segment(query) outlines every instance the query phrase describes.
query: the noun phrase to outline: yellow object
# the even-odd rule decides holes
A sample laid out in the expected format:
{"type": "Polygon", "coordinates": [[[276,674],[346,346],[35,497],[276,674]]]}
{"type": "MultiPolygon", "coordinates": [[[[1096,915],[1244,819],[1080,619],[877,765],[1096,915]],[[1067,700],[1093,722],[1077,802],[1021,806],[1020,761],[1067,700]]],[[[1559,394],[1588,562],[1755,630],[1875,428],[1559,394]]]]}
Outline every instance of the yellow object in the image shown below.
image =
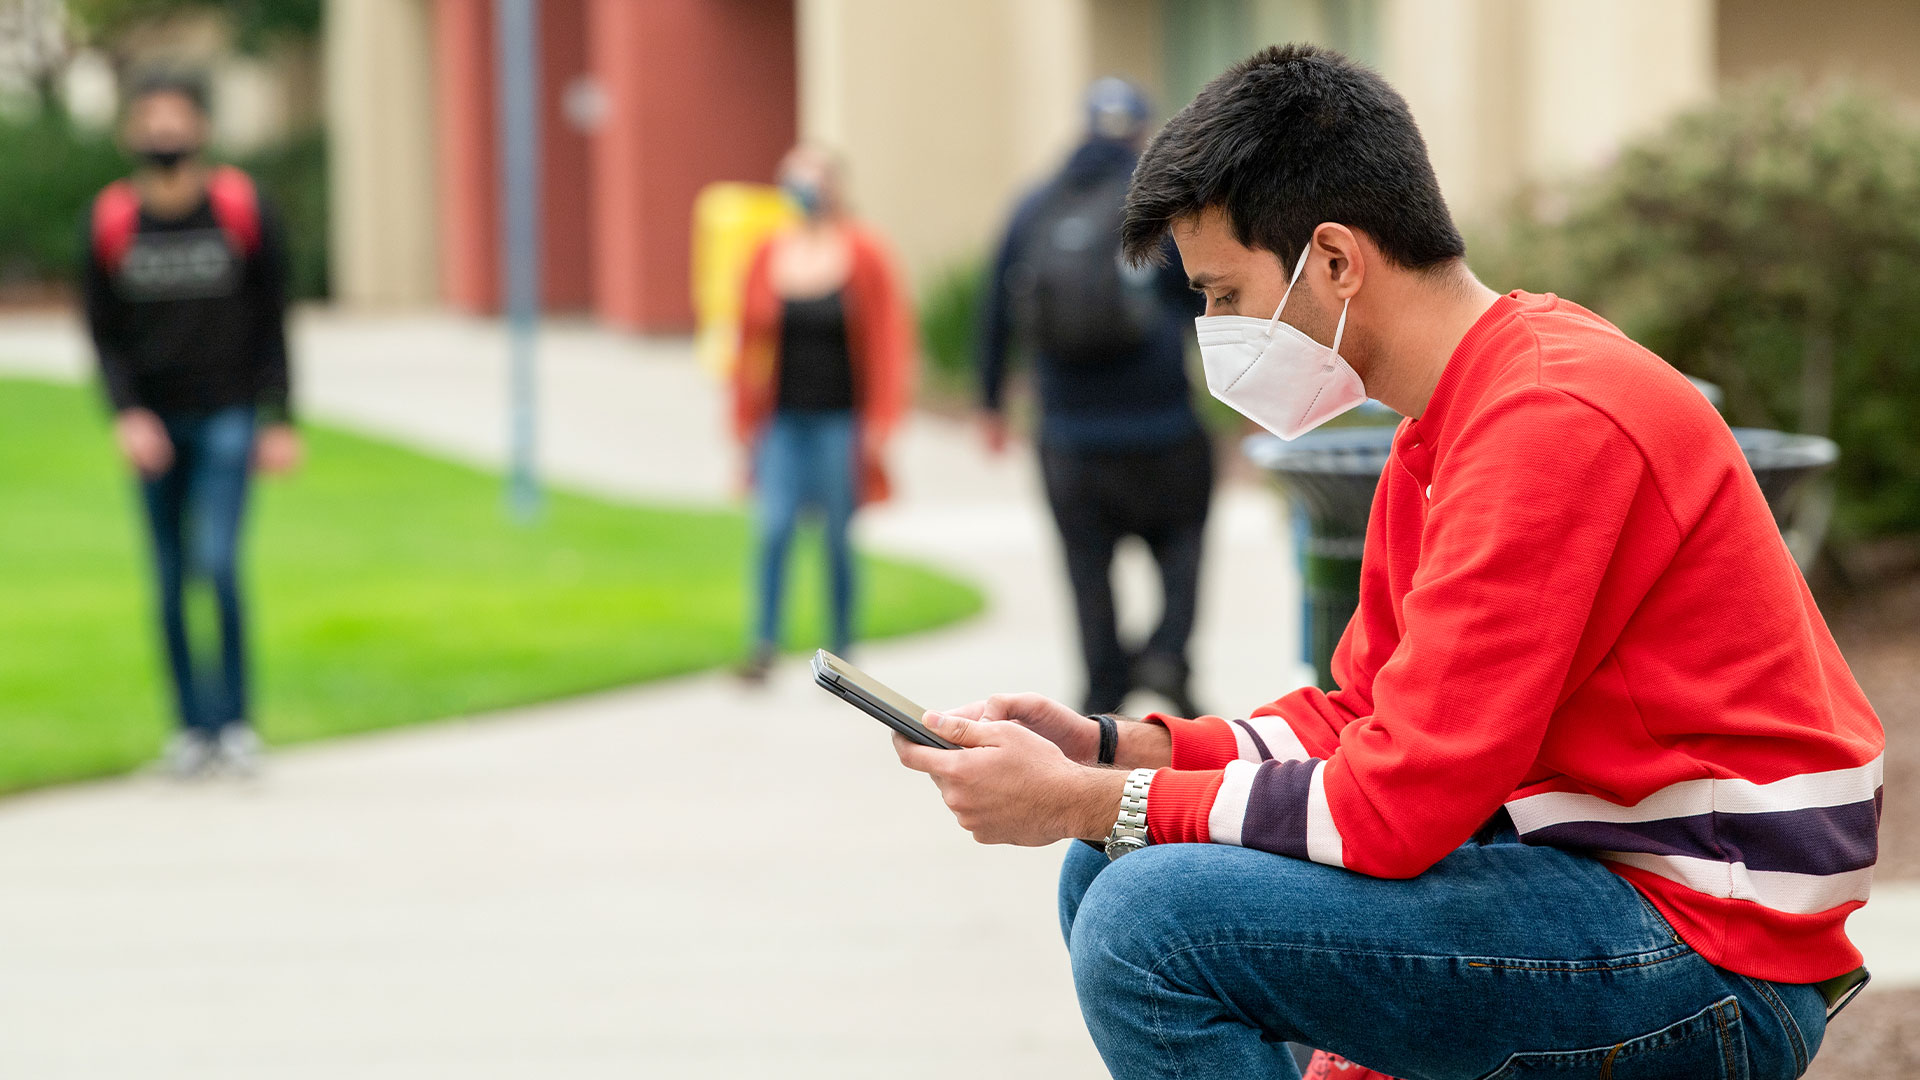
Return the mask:
{"type": "Polygon", "coordinates": [[[730,375],[737,347],[738,326],[749,265],[756,250],[768,236],[798,219],[798,212],[787,197],[775,186],[738,182],[715,182],[703,188],[695,201],[693,215],[692,287],[697,326],[695,341],[696,356],[704,369],[720,379],[730,375]]]}

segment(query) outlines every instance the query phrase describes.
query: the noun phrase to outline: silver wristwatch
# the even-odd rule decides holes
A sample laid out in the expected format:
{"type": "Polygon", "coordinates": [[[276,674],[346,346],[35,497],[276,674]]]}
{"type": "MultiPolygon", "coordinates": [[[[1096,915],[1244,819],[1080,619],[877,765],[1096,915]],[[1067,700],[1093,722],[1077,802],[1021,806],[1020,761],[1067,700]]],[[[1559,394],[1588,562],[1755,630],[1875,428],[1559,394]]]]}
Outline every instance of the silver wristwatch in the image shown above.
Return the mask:
{"type": "Polygon", "coordinates": [[[1110,860],[1115,860],[1126,854],[1143,848],[1148,844],[1147,807],[1149,788],[1156,770],[1145,768],[1131,770],[1126,779],[1116,821],[1105,842],[1105,852],[1110,860]]]}

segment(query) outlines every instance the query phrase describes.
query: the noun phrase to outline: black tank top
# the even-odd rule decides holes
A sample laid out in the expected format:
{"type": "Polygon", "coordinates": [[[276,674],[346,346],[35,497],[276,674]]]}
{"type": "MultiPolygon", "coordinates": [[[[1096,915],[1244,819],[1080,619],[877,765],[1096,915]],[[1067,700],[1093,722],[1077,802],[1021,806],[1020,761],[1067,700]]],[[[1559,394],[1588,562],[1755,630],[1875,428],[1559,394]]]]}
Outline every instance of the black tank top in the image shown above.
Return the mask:
{"type": "Polygon", "coordinates": [[[853,380],[842,291],[836,291],[825,296],[811,299],[788,299],[783,302],[778,371],[777,407],[784,410],[824,411],[853,409],[854,403],[853,380]]]}

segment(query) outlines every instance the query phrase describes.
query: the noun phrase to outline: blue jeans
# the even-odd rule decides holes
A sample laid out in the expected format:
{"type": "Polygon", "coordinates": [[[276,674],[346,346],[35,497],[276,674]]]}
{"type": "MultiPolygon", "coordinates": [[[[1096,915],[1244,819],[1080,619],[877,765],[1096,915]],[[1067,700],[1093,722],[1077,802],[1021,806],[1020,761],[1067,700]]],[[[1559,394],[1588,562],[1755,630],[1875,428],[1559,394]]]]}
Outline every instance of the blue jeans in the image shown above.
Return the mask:
{"type": "Polygon", "coordinates": [[[783,411],[776,412],[757,444],[755,472],[758,497],[758,520],[756,644],[768,648],[778,643],[787,554],[800,512],[811,505],[823,516],[830,577],[831,636],[829,648],[843,654],[852,640],[852,610],[854,598],[854,564],[849,527],[856,504],[856,435],[852,411],[783,411]]]}
{"type": "Polygon", "coordinates": [[[1788,1080],[1804,1072],[1824,1033],[1824,1003],[1814,987],[1761,982],[1714,967],[1678,939],[1654,907],[1596,860],[1512,841],[1510,833],[1489,843],[1469,843],[1417,878],[1389,881],[1251,849],[1207,844],[1154,845],[1112,863],[1088,844],[1071,843],[1060,884],[1060,912],[1083,1016],[1114,1077],[1298,1077],[1287,1041],[1321,1048],[1404,1080],[1611,1077],[1615,1080],[1788,1080]]]}
{"type": "Polygon", "coordinates": [[[210,735],[231,723],[245,723],[248,716],[245,639],[237,553],[254,441],[254,410],[250,407],[232,407],[208,413],[176,413],[162,418],[174,448],[174,461],[166,473],[141,482],[155,560],[164,645],[175,692],[178,719],[183,729],[210,735]],[[190,601],[197,609],[210,597],[218,631],[218,646],[208,650],[189,633],[187,611],[190,601]]]}

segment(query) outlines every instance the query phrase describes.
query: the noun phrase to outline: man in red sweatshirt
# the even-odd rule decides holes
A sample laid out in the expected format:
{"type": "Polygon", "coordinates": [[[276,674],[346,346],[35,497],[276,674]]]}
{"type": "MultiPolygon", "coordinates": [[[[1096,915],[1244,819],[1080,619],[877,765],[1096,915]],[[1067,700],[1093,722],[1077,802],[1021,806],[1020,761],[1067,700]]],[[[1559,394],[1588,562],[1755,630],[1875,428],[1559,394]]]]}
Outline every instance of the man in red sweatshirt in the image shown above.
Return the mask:
{"type": "Polygon", "coordinates": [[[1292,438],[1371,395],[1404,415],[1368,523],[1359,608],[1332,661],[1339,690],[1298,689],[1242,718],[1087,718],[1037,695],[998,696],[927,720],[959,751],[896,742],[903,764],[931,775],[962,825],[984,842],[1038,845],[1076,837],[1064,868],[1060,905],[1084,1017],[1115,1076],[1297,1076],[1284,1042],[1315,1046],[1394,1076],[1443,1080],[1523,1075],[1790,1078],[1805,1072],[1833,1006],[1864,977],[1843,923],[1866,899],[1876,848],[1883,734],[1816,609],[1728,427],[1681,375],[1594,314],[1552,295],[1496,294],[1474,279],[1405,101],[1376,75],[1333,53],[1292,45],[1263,51],[1217,78],[1152,141],[1133,178],[1126,225],[1128,253],[1148,259],[1169,230],[1208,309],[1198,326],[1209,389],[1274,432],[1292,438]]]}

